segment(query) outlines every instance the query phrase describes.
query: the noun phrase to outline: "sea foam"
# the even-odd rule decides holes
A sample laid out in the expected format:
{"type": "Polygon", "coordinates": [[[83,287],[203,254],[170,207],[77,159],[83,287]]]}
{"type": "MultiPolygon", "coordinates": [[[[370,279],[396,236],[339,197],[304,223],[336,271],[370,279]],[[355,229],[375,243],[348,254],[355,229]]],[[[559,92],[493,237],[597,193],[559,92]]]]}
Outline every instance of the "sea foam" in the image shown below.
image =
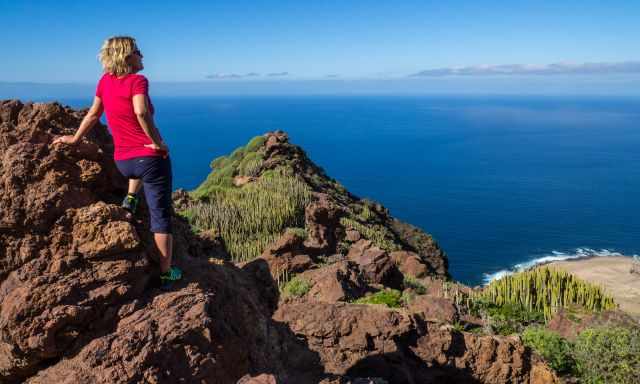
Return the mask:
{"type": "MultiPolygon", "coordinates": [[[[516,264],[510,268],[491,273],[483,273],[483,285],[486,285],[493,281],[514,273],[526,270],[536,266],[553,262],[558,261],[570,260],[584,258],[595,257],[626,256],[621,253],[611,250],[606,249],[596,250],[589,248],[577,248],[573,251],[569,252],[563,252],[554,250],[549,253],[534,258],[528,261],[516,264]]],[[[632,255],[633,257],[637,257],[637,255],[632,255]]]]}

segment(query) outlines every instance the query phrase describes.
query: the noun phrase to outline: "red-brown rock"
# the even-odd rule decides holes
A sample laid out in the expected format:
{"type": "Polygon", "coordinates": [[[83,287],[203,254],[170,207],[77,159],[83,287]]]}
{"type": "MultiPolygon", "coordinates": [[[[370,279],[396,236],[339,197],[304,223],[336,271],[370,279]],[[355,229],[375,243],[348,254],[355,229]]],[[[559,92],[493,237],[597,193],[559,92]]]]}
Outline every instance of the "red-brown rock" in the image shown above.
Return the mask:
{"type": "Polygon", "coordinates": [[[631,316],[624,312],[619,310],[609,310],[599,313],[569,314],[565,309],[560,309],[551,319],[547,325],[547,328],[557,333],[566,339],[573,340],[581,332],[586,328],[602,326],[610,326],[635,327],[639,326],[638,321],[631,316]]]}
{"type": "Polygon", "coordinates": [[[409,311],[417,315],[424,321],[444,323],[451,324],[458,320],[458,315],[457,310],[452,301],[444,298],[427,295],[416,295],[411,301],[409,307],[409,311]]]}
{"type": "Polygon", "coordinates": [[[170,383],[174,382],[233,383],[246,374],[258,371],[271,372],[284,382],[318,382],[322,373],[317,354],[309,350],[284,326],[271,320],[273,306],[251,274],[230,265],[209,263],[207,258],[223,256],[215,240],[197,237],[180,218],[175,218],[175,237],[176,262],[185,272],[185,280],[172,292],[162,293],[149,282],[158,271],[152,260],[155,252],[144,205],[138,221],[131,222],[119,203],[126,190],[126,181],[114,168],[110,138],[104,126],[99,125],[77,146],[51,145],[55,135],[70,134],[79,126],[82,114],[56,104],[24,104],[14,101],[1,101],[0,106],[0,348],[0,382],[10,384],[22,382],[41,383],[170,383]]]}
{"type": "Polygon", "coordinates": [[[384,250],[372,245],[370,240],[362,239],[351,246],[346,259],[353,261],[358,265],[368,282],[376,284],[382,284],[394,288],[398,288],[401,286],[403,279],[395,264],[384,250]]]}
{"type": "Polygon", "coordinates": [[[305,295],[305,299],[329,303],[352,300],[362,296],[366,292],[367,286],[361,272],[353,262],[347,261],[340,261],[326,267],[313,270],[309,270],[301,274],[300,277],[309,281],[313,284],[309,292],[305,295]]]}
{"type": "Polygon", "coordinates": [[[429,377],[429,382],[470,383],[474,382],[491,383],[513,383],[546,384],[560,383],[559,379],[550,368],[528,349],[524,346],[518,337],[480,336],[464,332],[460,333],[446,328],[430,325],[426,329],[424,334],[417,339],[415,346],[410,347],[411,351],[424,362],[430,368],[425,379],[429,377]]]}
{"type": "Polygon", "coordinates": [[[261,256],[267,263],[274,279],[285,273],[292,274],[301,272],[309,268],[313,263],[309,256],[304,253],[307,253],[303,244],[304,239],[292,232],[287,231],[275,242],[267,247],[263,252],[261,256]]]}
{"type": "Polygon", "coordinates": [[[457,332],[446,327],[414,322],[409,315],[375,306],[305,302],[307,303],[288,303],[280,306],[274,315],[274,320],[286,322],[295,334],[306,340],[310,349],[318,353],[326,372],[336,375],[354,377],[379,377],[391,383],[523,383],[527,384],[560,383],[551,369],[520,342],[519,338],[483,336],[457,332]]]}
{"type": "Polygon", "coordinates": [[[389,255],[394,262],[398,267],[399,270],[405,275],[417,278],[425,277],[429,273],[429,268],[415,252],[405,251],[394,251],[389,255]]]}
{"type": "Polygon", "coordinates": [[[335,231],[339,226],[340,210],[333,204],[329,200],[329,196],[322,194],[318,194],[318,200],[314,201],[307,206],[305,210],[305,226],[308,236],[304,243],[306,248],[318,254],[330,254],[335,252],[336,244],[336,238],[335,231]]]}

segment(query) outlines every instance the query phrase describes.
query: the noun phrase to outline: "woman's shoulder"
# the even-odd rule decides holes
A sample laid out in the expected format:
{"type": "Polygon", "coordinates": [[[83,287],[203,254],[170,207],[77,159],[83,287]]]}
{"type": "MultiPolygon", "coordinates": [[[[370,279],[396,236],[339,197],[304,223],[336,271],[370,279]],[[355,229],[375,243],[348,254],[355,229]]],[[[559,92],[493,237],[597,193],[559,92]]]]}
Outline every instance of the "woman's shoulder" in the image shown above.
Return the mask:
{"type": "Polygon", "coordinates": [[[134,81],[148,81],[146,77],[144,75],[138,73],[134,73],[129,75],[129,77],[134,81]]]}

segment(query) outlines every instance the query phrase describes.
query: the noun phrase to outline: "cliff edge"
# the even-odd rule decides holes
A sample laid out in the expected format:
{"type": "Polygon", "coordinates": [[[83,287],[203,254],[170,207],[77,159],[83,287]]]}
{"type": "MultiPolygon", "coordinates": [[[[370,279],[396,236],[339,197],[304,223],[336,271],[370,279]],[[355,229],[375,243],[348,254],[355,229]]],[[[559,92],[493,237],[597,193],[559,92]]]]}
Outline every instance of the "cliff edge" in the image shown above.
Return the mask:
{"type": "Polygon", "coordinates": [[[84,113],[55,103],[37,104],[9,100],[0,103],[0,383],[249,383],[253,382],[302,383],[431,383],[554,383],[557,378],[545,363],[516,337],[475,335],[455,329],[456,308],[452,300],[428,293],[397,309],[357,302],[378,292],[410,291],[408,276],[437,288],[447,276],[445,255],[422,232],[410,226],[397,224],[380,205],[361,201],[344,191],[335,192],[335,182],[295,161],[297,151],[280,132],[266,135],[260,147],[270,151],[260,164],[249,167],[256,180],[231,175],[194,194],[176,193],[175,244],[177,263],[185,272],[185,280],[172,292],[160,292],[152,278],[157,268],[145,210],[137,220],[130,220],[118,204],[126,189],[126,181],[118,174],[112,159],[112,143],[104,125],[97,127],[75,147],[51,145],[54,136],[74,133],[84,113]],[[222,194],[231,200],[230,179],[234,188],[272,187],[284,174],[312,182],[303,206],[304,231],[292,227],[272,239],[270,234],[246,241],[273,240],[253,258],[237,259],[261,248],[230,248],[232,238],[224,228],[199,228],[192,214],[212,203],[222,194]],[[296,288],[295,282],[310,282],[305,289],[296,288]],[[281,169],[282,162],[294,169],[293,174],[281,169]],[[257,184],[266,171],[265,184],[257,184]]]}

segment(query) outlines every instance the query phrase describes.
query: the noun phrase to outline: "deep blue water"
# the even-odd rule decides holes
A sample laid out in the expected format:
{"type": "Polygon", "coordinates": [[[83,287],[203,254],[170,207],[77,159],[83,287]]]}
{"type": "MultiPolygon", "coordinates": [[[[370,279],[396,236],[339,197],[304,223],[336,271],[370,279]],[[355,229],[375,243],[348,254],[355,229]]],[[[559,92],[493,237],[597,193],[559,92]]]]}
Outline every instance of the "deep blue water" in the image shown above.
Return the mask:
{"type": "MultiPolygon", "coordinates": [[[[176,188],[194,189],[206,176],[212,159],[245,144],[252,137],[277,128],[287,131],[292,142],[302,146],[313,160],[355,194],[382,202],[397,217],[420,227],[433,235],[449,256],[451,273],[455,279],[472,284],[479,284],[485,275],[547,255],[606,254],[609,250],[631,255],[640,251],[640,100],[607,98],[501,97],[308,96],[304,97],[234,97],[154,98],[157,125],[171,149],[176,188]]],[[[86,106],[88,101],[62,100],[73,106],[86,106]]]]}

